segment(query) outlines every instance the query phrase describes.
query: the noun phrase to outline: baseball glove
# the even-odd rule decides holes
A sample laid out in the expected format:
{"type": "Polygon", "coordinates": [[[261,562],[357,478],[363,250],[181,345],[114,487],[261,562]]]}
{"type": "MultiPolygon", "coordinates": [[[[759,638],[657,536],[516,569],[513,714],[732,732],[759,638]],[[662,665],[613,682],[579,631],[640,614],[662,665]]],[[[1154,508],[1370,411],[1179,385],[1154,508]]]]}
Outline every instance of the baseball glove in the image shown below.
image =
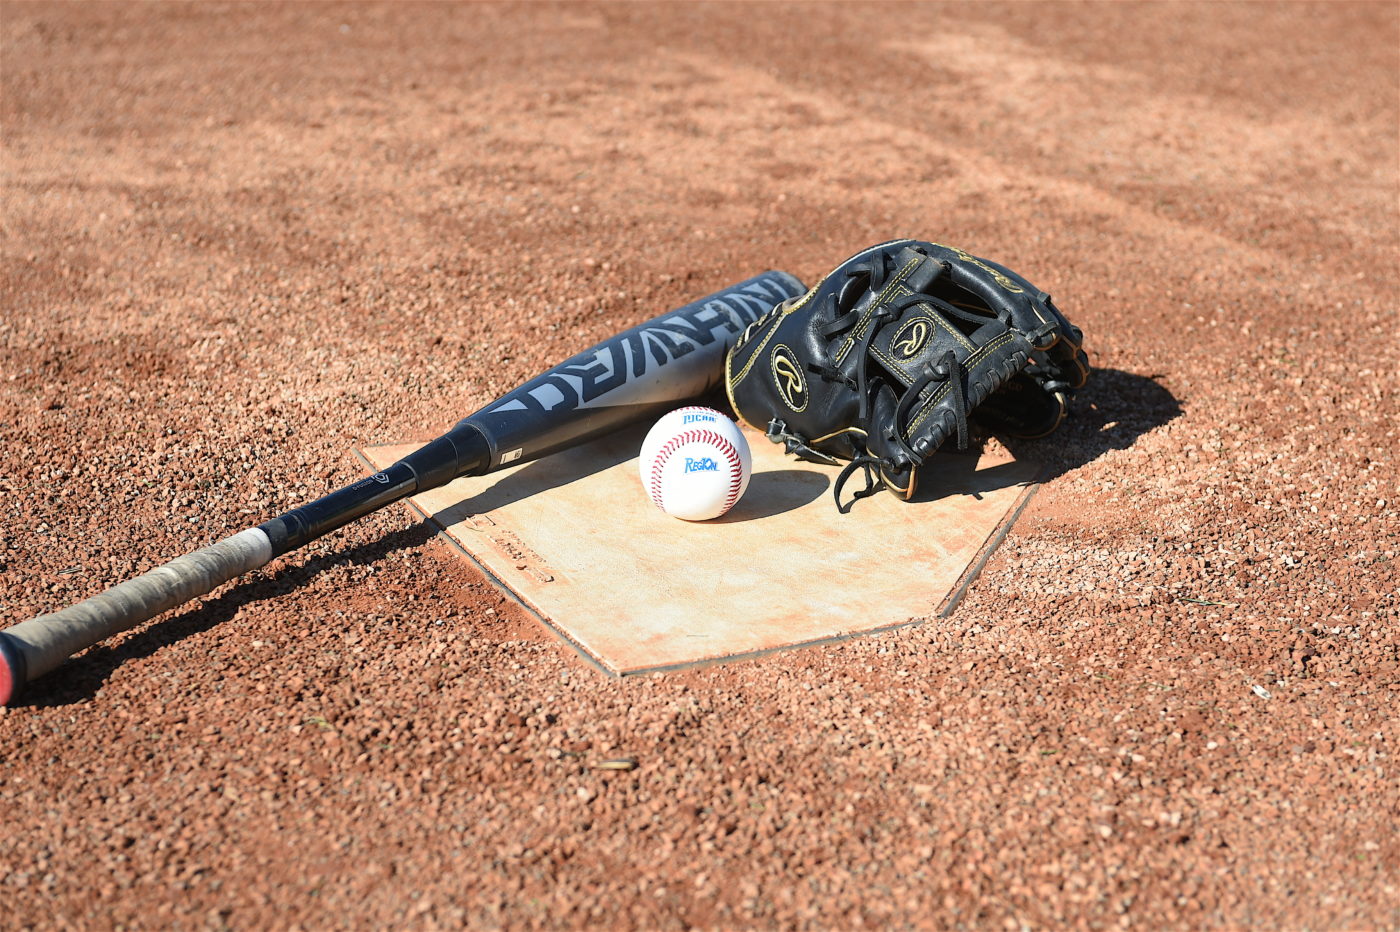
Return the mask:
{"type": "Polygon", "coordinates": [[[839,511],[850,510],[841,504],[841,489],[857,468],[865,471],[865,487],[851,502],[886,487],[906,500],[914,494],[917,468],[951,437],[959,450],[968,448],[971,421],[989,432],[1036,438],[1052,432],[1065,416],[1071,392],[1084,384],[1090,370],[1080,331],[1064,318],[1046,294],[1004,267],[950,247],[914,240],[896,240],[866,249],[843,263],[803,296],[785,302],[747,328],[726,358],[726,388],[738,417],[801,458],[831,464],[848,462],[833,488],[839,511]]]}

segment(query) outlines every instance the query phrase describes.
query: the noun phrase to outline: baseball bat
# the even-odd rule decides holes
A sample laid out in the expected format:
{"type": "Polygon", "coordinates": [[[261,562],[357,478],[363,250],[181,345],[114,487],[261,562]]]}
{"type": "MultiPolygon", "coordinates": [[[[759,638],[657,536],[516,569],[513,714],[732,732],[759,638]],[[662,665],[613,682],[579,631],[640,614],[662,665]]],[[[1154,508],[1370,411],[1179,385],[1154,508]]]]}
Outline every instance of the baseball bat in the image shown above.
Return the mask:
{"type": "Polygon", "coordinates": [[[10,705],[26,683],[57,667],[75,653],[182,604],[354,520],[404,498],[443,485],[461,476],[482,475],[568,448],[707,392],[721,380],[724,354],[747,326],[783,301],[805,291],[801,282],[785,272],[768,271],[618,334],[540,374],[457,423],[451,430],[390,466],[312,502],[181,557],[65,609],[24,621],[0,632],[0,705],[10,705]]]}

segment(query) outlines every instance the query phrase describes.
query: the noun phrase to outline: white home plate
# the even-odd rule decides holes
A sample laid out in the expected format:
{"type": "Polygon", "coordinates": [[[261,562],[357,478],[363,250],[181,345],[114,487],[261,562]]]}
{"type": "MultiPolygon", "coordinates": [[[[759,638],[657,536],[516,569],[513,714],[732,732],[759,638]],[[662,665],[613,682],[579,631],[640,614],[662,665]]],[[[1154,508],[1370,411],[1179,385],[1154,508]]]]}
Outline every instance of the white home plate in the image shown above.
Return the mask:
{"type": "MultiPolygon", "coordinates": [[[[727,515],[709,522],[684,522],[658,511],[640,485],[636,459],[647,424],[572,450],[483,477],[461,479],[409,500],[416,509],[439,524],[473,561],[583,654],[612,673],[626,675],[726,660],[896,627],[949,612],[1030,494],[1038,471],[1032,464],[994,455],[938,455],[922,469],[918,500],[906,504],[885,493],[858,502],[852,514],[838,515],[830,492],[839,469],[796,461],[760,435],[747,430],[754,471],[747,492],[727,515]],[[831,601],[830,593],[861,592],[861,611],[831,601]],[[787,585],[790,580],[820,581],[820,585],[787,585]]],[[[383,469],[416,445],[367,447],[360,455],[373,469],[383,469]]],[[[845,492],[863,484],[857,475],[845,492]]]]}

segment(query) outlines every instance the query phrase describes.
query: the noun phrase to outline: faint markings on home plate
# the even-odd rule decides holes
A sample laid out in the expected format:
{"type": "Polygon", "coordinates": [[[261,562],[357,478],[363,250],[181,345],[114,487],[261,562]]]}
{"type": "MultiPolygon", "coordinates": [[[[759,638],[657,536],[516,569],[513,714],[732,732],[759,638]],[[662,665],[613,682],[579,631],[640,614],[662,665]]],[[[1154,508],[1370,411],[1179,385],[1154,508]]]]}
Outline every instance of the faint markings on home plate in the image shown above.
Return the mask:
{"type": "MultiPolygon", "coordinates": [[[[732,511],[716,521],[688,523],[663,514],[647,499],[637,474],[636,456],[648,425],[643,424],[586,445],[484,477],[461,479],[409,500],[497,582],[575,648],[611,674],[630,675],[745,657],[899,627],[950,612],[1034,489],[1037,466],[990,453],[938,455],[923,468],[917,500],[906,504],[885,493],[858,502],[848,516],[837,513],[830,492],[839,469],[795,461],[759,434],[747,432],[755,470],[748,491],[732,511]]],[[[383,469],[417,445],[368,447],[359,454],[373,469],[383,469]]]]}

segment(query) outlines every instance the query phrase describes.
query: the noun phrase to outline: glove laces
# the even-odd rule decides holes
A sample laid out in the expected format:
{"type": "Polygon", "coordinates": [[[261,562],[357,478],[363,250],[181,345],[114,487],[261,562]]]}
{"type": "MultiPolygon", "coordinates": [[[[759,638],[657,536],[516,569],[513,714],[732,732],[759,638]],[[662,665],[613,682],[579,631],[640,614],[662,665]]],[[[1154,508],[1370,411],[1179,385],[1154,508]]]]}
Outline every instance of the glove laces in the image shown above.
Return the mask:
{"type": "Polygon", "coordinates": [[[888,464],[887,460],[868,454],[858,455],[846,465],[838,476],[833,489],[833,494],[839,514],[848,514],[856,501],[874,495],[882,488],[879,478],[879,468],[888,464]],[[843,505],[841,501],[841,492],[847,481],[857,469],[863,469],[866,486],[861,490],[854,493],[850,501],[843,505]]]}
{"type": "Polygon", "coordinates": [[[955,421],[956,449],[961,451],[968,448],[969,440],[968,416],[969,412],[965,382],[967,373],[965,367],[959,363],[953,350],[949,349],[939,359],[938,363],[925,366],[923,373],[902,396],[896,410],[895,422],[899,426],[896,439],[917,466],[923,462],[924,456],[913,449],[905,439],[906,430],[904,426],[914,407],[928,386],[935,382],[947,382],[949,386],[949,405],[955,421]]]}

